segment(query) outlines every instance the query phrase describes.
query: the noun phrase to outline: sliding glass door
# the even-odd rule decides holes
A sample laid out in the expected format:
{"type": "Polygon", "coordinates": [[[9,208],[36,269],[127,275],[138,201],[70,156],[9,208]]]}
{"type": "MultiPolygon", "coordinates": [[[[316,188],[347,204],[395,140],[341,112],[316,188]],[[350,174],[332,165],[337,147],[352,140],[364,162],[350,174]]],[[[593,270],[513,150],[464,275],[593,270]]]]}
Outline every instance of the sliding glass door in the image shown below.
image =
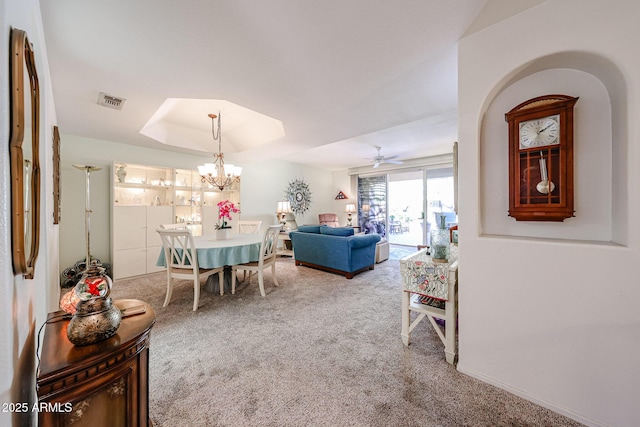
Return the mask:
{"type": "Polygon", "coordinates": [[[425,243],[429,245],[429,239],[428,230],[437,226],[436,220],[436,216],[445,215],[447,228],[457,223],[457,216],[455,212],[454,201],[454,189],[453,166],[449,167],[430,169],[425,170],[426,194],[426,210],[425,219],[427,224],[426,229],[425,243]]]}
{"type": "Polygon", "coordinates": [[[457,217],[454,206],[454,187],[453,166],[449,164],[418,168],[408,171],[400,171],[376,176],[358,177],[358,223],[364,233],[377,233],[388,238],[390,243],[410,246],[429,245],[429,232],[432,227],[436,227],[436,215],[445,215],[447,228],[457,223],[457,217]]]}
{"type": "Polygon", "coordinates": [[[388,178],[389,234],[388,238],[391,243],[414,246],[423,244],[424,238],[423,222],[424,202],[424,172],[419,170],[409,172],[389,173],[388,178]]]}

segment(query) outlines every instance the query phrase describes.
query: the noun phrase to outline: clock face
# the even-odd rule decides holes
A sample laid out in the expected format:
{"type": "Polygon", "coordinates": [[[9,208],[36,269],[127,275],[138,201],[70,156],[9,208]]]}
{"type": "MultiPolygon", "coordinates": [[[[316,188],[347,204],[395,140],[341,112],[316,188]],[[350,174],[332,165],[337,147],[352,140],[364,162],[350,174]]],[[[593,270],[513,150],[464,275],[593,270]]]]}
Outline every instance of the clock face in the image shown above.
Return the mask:
{"type": "Polygon", "coordinates": [[[302,193],[301,192],[297,192],[295,195],[296,201],[299,202],[303,201],[304,197],[302,193]]]}
{"type": "Polygon", "coordinates": [[[559,115],[555,115],[546,117],[522,122],[519,125],[519,144],[521,149],[555,145],[559,143],[559,115]]]}

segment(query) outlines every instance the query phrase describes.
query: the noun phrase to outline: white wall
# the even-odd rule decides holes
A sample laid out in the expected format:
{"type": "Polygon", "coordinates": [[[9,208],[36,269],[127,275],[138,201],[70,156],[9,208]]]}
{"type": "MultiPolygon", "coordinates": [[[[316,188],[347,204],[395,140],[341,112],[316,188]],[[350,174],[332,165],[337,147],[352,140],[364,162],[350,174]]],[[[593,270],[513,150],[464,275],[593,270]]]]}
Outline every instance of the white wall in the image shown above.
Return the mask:
{"type": "MultiPolygon", "coordinates": [[[[130,146],[125,144],[81,137],[67,134],[61,129],[61,176],[62,187],[60,233],[60,271],[83,259],[86,253],[84,220],[85,198],[85,173],[74,168],[74,164],[98,166],[104,169],[91,173],[91,254],[104,262],[110,262],[110,192],[112,165],[114,161],[136,164],[141,164],[194,169],[210,159],[204,157],[130,146]]],[[[318,223],[317,214],[333,208],[333,187],[331,172],[282,161],[269,161],[244,165],[241,181],[241,218],[247,220],[262,220],[264,224],[275,224],[277,201],[284,200],[286,187],[292,179],[303,179],[308,183],[312,193],[310,211],[296,218],[297,224],[318,223]]]]}
{"type": "Polygon", "coordinates": [[[459,305],[459,370],[508,390],[589,425],[640,426],[637,386],[640,381],[640,370],[637,360],[640,349],[640,289],[637,284],[640,273],[640,235],[636,219],[640,213],[639,162],[640,59],[635,42],[640,36],[640,30],[635,21],[640,14],[640,4],[630,0],[610,4],[595,0],[550,0],[460,40],[459,47],[460,280],[459,305]],[[577,104],[583,113],[590,111],[589,122],[576,122],[576,175],[577,217],[560,224],[523,224],[514,231],[514,220],[507,217],[506,192],[501,182],[497,203],[487,191],[487,184],[508,179],[504,171],[509,159],[495,144],[508,145],[503,114],[518,103],[551,90],[582,97],[577,104]],[[592,170],[590,177],[585,166],[595,162],[595,137],[604,145],[605,170],[592,170]],[[611,197],[596,183],[592,201],[586,187],[603,178],[611,197]],[[580,242],[569,239],[583,239],[591,226],[593,239],[604,242],[580,242]],[[594,204],[599,196],[612,211],[601,210],[594,204]],[[603,104],[602,90],[611,100],[610,108],[603,104]],[[583,229],[572,235],[576,223],[583,229]],[[495,154],[491,159],[483,157],[488,152],[495,154]],[[590,128],[596,136],[584,134],[590,128]],[[546,70],[565,67],[573,70],[546,70]],[[598,212],[587,212],[592,207],[598,212]]]}
{"type": "MultiPolygon", "coordinates": [[[[345,225],[347,222],[348,215],[345,211],[346,203],[354,203],[358,208],[357,177],[349,175],[346,170],[343,171],[336,171],[332,173],[334,186],[332,197],[332,208],[325,213],[334,213],[338,215],[340,225],[345,225]],[[349,199],[343,199],[335,200],[335,198],[341,190],[349,199]]],[[[352,215],[352,225],[358,225],[358,215],[357,212],[352,215]]]]}
{"type": "Polygon", "coordinates": [[[285,200],[286,190],[290,182],[296,179],[302,179],[308,184],[311,194],[311,202],[309,210],[301,215],[296,215],[296,221],[298,225],[318,223],[318,214],[331,209],[334,196],[331,172],[294,163],[270,160],[265,162],[252,164],[244,166],[241,189],[242,219],[262,219],[263,223],[272,224],[276,223],[276,213],[277,201],[285,200]]]}
{"type": "MultiPolygon", "coordinates": [[[[30,407],[36,401],[35,386],[35,360],[37,332],[48,311],[55,309],[58,290],[56,279],[58,267],[57,263],[58,229],[53,225],[52,170],[52,127],[55,122],[55,115],[38,0],[0,0],[0,83],[3,89],[0,93],[0,141],[4,141],[0,150],[0,254],[0,347],[0,403],[27,403],[30,407]],[[30,41],[33,45],[40,89],[41,115],[40,156],[42,183],[41,213],[40,224],[41,235],[39,252],[33,281],[13,276],[10,239],[11,231],[9,158],[8,148],[10,107],[8,90],[9,86],[9,42],[11,27],[26,31],[30,41]]],[[[23,413],[0,411],[0,426],[33,425],[37,414],[31,412],[23,413]]]]}

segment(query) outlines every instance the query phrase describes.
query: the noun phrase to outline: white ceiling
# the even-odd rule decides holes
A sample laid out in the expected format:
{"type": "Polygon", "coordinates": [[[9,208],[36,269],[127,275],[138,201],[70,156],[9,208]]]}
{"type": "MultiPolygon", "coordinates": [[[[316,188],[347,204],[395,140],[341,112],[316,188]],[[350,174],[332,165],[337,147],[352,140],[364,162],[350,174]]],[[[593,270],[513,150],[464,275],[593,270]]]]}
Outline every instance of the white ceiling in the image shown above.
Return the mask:
{"type": "MultiPolygon", "coordinates": [[[[85,0],[41,1],[44,28],[59,126],[63,133],[181,152],[199,153],[197,145],[189,148],[166,145],[140,132],[169,98],[213,99],[224,100],[281,121],[286,136],[259,144],[226,144],[225,121],[234,112],[223,109],[223,151],[227,161],[243,165],[274,158],[335,170],[372,164],[377,144],[384,155],[408,159],[450,152],[452,144],[457,138],[457,42],[485,4],[486,0],[269,0],[134,0],[89,1],[85,0]],[[97,105],[99,92],[127,99],[120,112],[97,105]]],[[[211,132],[211,121],[200,110],[193,114],[202,124],[179,123],[184,127],[194,127],[182,139],[188,141],[192,132],[211,132]]],[[[210,152],[218,149],[211,138],[210,152]]]]}

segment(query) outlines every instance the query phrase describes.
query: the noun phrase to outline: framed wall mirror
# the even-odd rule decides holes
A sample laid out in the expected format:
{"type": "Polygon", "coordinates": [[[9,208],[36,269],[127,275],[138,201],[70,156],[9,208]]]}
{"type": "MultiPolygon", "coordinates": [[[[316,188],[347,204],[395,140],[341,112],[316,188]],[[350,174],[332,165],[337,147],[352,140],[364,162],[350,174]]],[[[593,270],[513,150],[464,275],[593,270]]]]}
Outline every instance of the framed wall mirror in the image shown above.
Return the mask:
{"type": "Polygon", "coordinates": [[[13,28],[11,32],[10,63],[10,97],[11,107],[10,150],[12,253],[14,274],[23,276],[28,279],[32,279],[39,248],[40,183],[39,144],[39,122],[40,118],[39,87],[34,52],[25,31],[13,28]]]}

